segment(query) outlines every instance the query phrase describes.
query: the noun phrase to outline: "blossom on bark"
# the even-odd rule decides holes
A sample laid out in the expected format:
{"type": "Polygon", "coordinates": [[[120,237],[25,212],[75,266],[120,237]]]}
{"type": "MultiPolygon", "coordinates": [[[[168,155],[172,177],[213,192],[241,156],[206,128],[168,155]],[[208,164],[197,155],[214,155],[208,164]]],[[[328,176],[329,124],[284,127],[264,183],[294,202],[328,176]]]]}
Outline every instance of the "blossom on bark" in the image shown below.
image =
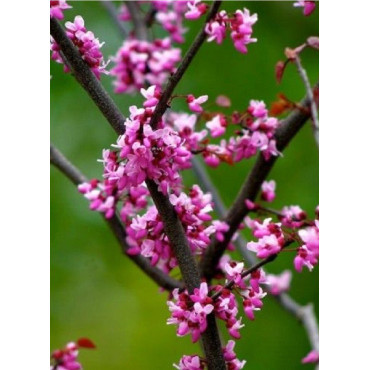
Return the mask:
{"type": "Polygon", "coordinates": [[[262,190],[261,194],[261,198],[267,202],[271,202],[275,199],[276,195],[275,192],[276,186],[276,182],[273,180],[269,181],[265,181],[262,183],[261,190],[262,190]]]}
{"type": "MultiPolygon", "coordinates": [[[[104,43],[100,43],[98,38],[95,38],[94,33],[85,29],[84,20],[81,16],[76,16],[73,23],[71,22],[66,22],[66,35],[73,43],[77,48],[82,58],[89,66],[97,78],[100,79],[101,73],[108,74],[106,68],[107,64],[104,60],[103,55],[100,50],[104,43]]],[[[52,37],[51,40],[52,59],[64,65],[64,72],[70,72],[69,66],[65,64],[61,54],[61,50],[59,46],[52,37]]]]}

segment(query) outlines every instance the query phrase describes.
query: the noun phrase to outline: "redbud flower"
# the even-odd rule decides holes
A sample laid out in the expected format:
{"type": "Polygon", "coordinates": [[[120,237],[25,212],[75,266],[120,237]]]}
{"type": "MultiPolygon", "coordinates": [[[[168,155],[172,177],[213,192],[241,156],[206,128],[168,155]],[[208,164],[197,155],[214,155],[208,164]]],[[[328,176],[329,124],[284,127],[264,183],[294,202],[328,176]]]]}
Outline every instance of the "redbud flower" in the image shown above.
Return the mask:
{"type": "Polygon", "coordinates": [[[317,363],[319,360],[319,352],[315,350],[312,350],[312,351],[308,353],[308,355],[303,358],[301,362],[304,364],[311,363],[317,363]]]}
{"type": "Polygon", "coordinates": [[[223,116],[219,115],[216,115],[216,116],[211,119],[213,120],[206,122],[206,126],[211,132],[211,136],[213,137],[217,137],[221,136],[225,133],[227,124],[226,120],[223,116]]]}
{"type": "Polygon", "coordinates": [[[254,311],[259,311],[263,305],[262,298],[264,298],[266,295],[260,287],[256,292],[253,288],[249,288],[246,290],[241,292],[241,294],[244,298],[243,303],[244,311],[246,315],[250,320],[255,320],[254,311]]]}
{"type": "Polygon", "coordinates": [[[244,8],[243,11],[238,9],[235,13],[234,18],[231,22],[231,30],[232,28],[231,36],[233,40],[235,48],[242,53],[247,53],[246,45],[258,41],[254,38],[251,38],[252,32],[252,27],[256,22],[258,18],[256,14],[251,15],[248,9],[244,8]]]}
{"type": "Polygon", "coordinates": [[[295,7],[303,7],[303,13],[305,16],[309,16],[315,9],[316,6],[315,1],[300,0],[293,3],[294,8],[295,7]]]}
{"type": "Polygon", "coordinates": [[[179,364],[173,364],[174,367],[180,370],[201,370],[205,369],[204,364],[201,360],[199,356],[195,355],[184,355],[180,360],[179,364]]]}
{"type": "Polygon", "coordinates": [[[273,180],[269,181],[264,181],[261,187],[262,191],[261,196],[262,199],[268,202],[272,202],[275,198],[276,195],[275,194],[276,182],[273,180]]]}
{"type": "Polygon", "coordinates": [[[55,18],[59,20],[62,20],[64,17],[63,11],[67,9],[72,8],[67,2],[66,0],[51,0],[50,3],[50,18],[55,18]]]}
{"type": "Polygon", "coordinates": [[[257,242],[251,242],[247,243],[247,248],[252,251],[257,253],[257,257],[260,258],[266,258],[272,255],[276,254],[281,251],[282,245],[282,244],[276,236],[276,235],[271,234],[273,235],[264,236],[257,242]]]}
{"type": "Polygon", "coordinates": [[[292,278],[292,271],[288,270],[283,271],[280,275],[276,275],[270,274],[266,275],[266,280],[265,284],[267,284],[269,292],[274,295],[277,295],[289,289],[291,280],[292,278]]]}
{"type": "Polygon", "coordinates": [[[192,1],[187,1],[187,5],[189,9],[185,14],[185,18],[192,20],[198,19],[200,17],[207,11],[207,5],[201,2],[201,0],[190,0],[192,1]]]}
{"type": "Polygon", "coordinates": [[[202,104],[208,100],[208,96],[207,95],[203,95],[197,98],[196,98],[192,95],[188,95],[187,98],[187,102],[190,110],[194,112],[199,113],[203,112],[203,108],[201,107],[201,103],[202,104]]]}

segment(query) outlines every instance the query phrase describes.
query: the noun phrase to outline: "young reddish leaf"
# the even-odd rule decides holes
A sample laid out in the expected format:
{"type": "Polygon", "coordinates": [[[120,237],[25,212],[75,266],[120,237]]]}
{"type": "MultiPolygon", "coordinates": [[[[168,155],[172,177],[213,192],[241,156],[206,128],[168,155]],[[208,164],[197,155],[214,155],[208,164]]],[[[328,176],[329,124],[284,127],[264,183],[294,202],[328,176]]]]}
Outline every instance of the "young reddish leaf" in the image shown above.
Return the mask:
{"type": "Polygon", "coordinates": [[[216,103],[218,106],[225,107],[230,107],[231,105],[231,101],[227,96],[223,95],[219,95],[216,99],[216,103]]]}
{"type": "Polygon", "coordinates": [[[279,99],[271,104],[270,113],[272,116],[278,116],[282,114],[293,107],[293,103],[291,102],[286,98],[284,94],[279,94],[278,97],[279,99]]]}
{"type": "Polygon", "coordinates": [[[96,348],[96,346],[90,339],[86,338],[79,338],[77,342],[78,346],[82,348],[87,348],[91,349],[96,348]]]}
{"type": "Polygon", "coordinates": [[[279,84],[280,84],[282,79],[283,75],[286,65],[286,63],[282,61],[278,61],[275,67],[275,76],[278,83],[279,84]]]}

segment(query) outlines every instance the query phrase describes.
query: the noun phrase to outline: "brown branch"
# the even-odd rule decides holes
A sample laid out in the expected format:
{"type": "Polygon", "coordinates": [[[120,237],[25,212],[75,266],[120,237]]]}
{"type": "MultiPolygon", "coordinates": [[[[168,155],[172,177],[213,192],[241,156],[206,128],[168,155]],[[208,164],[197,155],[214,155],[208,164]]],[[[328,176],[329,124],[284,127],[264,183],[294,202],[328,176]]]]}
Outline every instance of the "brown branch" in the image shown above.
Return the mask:
{"type": "Polygon", "coordinates": [[[141,15],[141,11],[140,7],[138,3],[134,1],[126,1],[125,3],[131,16],[132,21],[134,26],[134,33],[137,39],[142,40],[146,40],[148,37],[146,23],[145,18],[141,15]]]}
{"type": "Polygon", "coordinates": [[[160,100],[157,105],[153,115],[151,119],[150,124],[153,128],[155,128],[168,107],[167,103],[171,96],[175,88],[181,79],[183,75],[191,63],[207,36],[205,29],[205,25],[213,18],[214,18],[222,2],[223,1],[215,1],[212,6],[208,14],[204,25],[194,40],[192,44],[186,53],[175,73],[170,77],[165,88],[160,100]]]}
{"type": "MultiPolygon", "coordinates": [[[[118,217],[115,214],[111,219],[107,219],[103,216],[102,216],[109,226],[119,243],[121,247],[122,252],[129,258],[148,276],[156,283],[163,288],[171,292],[175,288],[183,288],[183,283],[169,276],[157,268],[151,265],[149,260],[140,255],[133,256],[126,253],[129,248],[126,242],[126,232],[118,217]]],[[[60,152],[60,151],[51,144],[50,149],[50,162],[66,176],[76,185],[80,184],[89,180],[60,152]]]]}
{"type": "Polygon", "coordinates": [[[305,86],[306,91],[307,95],[310,101],[311,115],[313,126],[315,140],[318,146],[319,146],[319,124],[317,107],[315,101],[313,93],[309,79],[306,71],[303,67],[299,56],[298,53],[295,58],[295,63],[297,67],[298,71],[305,86]]]}
{"type": "Polygon", "coordinates": [[[52,18],[50,20],[50,33],[60,47],[72,70],[74,76],[81,85],[86,91],[105,117],[117,133],[120,134],[124,131],[124,126],[125,118],[120,111],[112,99],[108,94],[89,67],[81,57],[80,53],[75,47],[71,40],[67,37],[63,29],[56,19],[52,18]]]}
{"type": "MultiPolygon", "coordinates": [[[[244,203],[246,199],[254,201],[258,193],[263,182],[269,173],[278,157],[273,156],[270,160],[266,161],[262,155],[259,155],[254,166],[248,176],[245,182],[242,186],[234,202],[228,212],[224,220],[229,226],[229,230],[224,233],[224,241],[220,242],[215,239],[207,249],[200,264],[200,268],[203,276],[208,280],[212,278],[219,261],[224,252],[240,224],[249,211],[244,203]]],[[[310,116],[308,109],[295,109],[289,116],[282,121],[280,126],[275,135],[278,149],[280,152],[287,146],[290,141],[301,128],[310,116]]],[[[309,108],[311,100],[307,97],[301,101],[300,106],[304,108],[309,108]]]]}

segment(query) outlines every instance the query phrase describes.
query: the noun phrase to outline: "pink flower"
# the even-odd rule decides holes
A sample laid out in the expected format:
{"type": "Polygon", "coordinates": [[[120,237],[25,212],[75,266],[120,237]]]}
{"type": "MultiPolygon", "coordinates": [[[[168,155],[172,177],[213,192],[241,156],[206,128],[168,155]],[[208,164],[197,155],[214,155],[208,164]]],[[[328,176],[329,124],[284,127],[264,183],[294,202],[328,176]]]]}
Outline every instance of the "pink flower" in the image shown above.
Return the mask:
{"type": "Polygon", "coordinates": [[[216,115],[216,116],[211,119],[213,120],[206,122],[206,126],[211,132],[211,136],[213,137],[217,137],[221,136],[225,133],[227,124],[226,120],[223,116],[219,115],[216,115]]]}
{"type": "Polygon", "coordinates": [[[51,0],[50,3],[50,18],[55,18],[59,20],[62,20],[64,17],[63,11],[67,9],[73,8],[68,4],[67,4],[66,0],[51,0]]]}
{"type": "Polygon", "coordinates": [[[303,266],[305,266],[311,271],[318,262],[319,252],[319,223],[317,219],[315,222],[315,226],[300,230],[298,233],[300,237],[305,244],[298,248],[298,253],[294,260],[294,264],[295,268],[298,272],[302,271],[303,266]]]}
{"type": "Polygon", "coordinates": [[[298,228],[302,226],[303,226],[304,222],[305,221],[307,216],[305,212],[298,206],[288,206],[283,208],[281,214],[282,212],[283,217],[279,217],[283,225],[287,227],[294,228],[298,228]]]}
{"type": "Polygon", "coordinates": [[[244,267],[244,263],[242,262],[239,263],[231,262],[230,263],[226,263],[224,266],[225,274],[226,272],[226,277],[229,281],[233,280],[235,284],[236,285],[242,289],[246,289],[247,288],[245,284],[241,275],[243,271],[244,267]]]}
{"type": "Polygon", "coordinates": [[[147,89],[141,88],[140,92],[146,99],[146,100],[143,105],[145,108],[152,107],[156,106],[160,98],[160,88],[159,88],[154,85],[152,85],[147,89]]]}
{"type": "Polygon", "coordinates": [[[223,349],[224,357],[229,370],[238,370],[243,368],[246,363],[246,361],[241,361],[237,359],[234,350],[235,345],[235,341],[231,340],[229,340],[227,344],[223,349]]]}
{"type": "Polygon", "coordinates": [[[199,0],[190,0],[192,1],[187,1],[187,4],[189,9],[185,14],[185,18],[192,20],[198,19],[200,17],[207,11],[207,5],[203,3],[199,0]]]}
{"type": "Polygon", "coordinates": [[[252,32],[252,27],[256,22],[258,18],[256,14],[251,15],[248,9],[244,8],[243,11],[239,10],[235,12],[234,18],[231,22],[231,30],[232,28],[231,36],[233,40],[235,48],[242,53],[247,53],[246,45],[257,41],[257,39],[251,38],[252,32]]]}
{"type": "Polygon", "coordinates": [[[261,187],[262,189],[261,198],[266,201],[268,202],[272,202],[275,198],[276,194],[275,196],[276,182],[273,180],[269,181],[264,181],[261,187]]]}
{"type": "Polygon", "coordinates": [[[246,315],[250,320],[254,320],[255,319],[254,315],[254,311],[259,311],[263,305],[262,300],[266,295],[260,287],[256,292],[253,288],[249,288],[246,290],[241,292],[241,294],[244,298],[243,303],[244,311],[246,315]]]}
{"type": "Polygon", "coordinates": [[[268,114],[265,103],[263,101],[251,100],[248,108],[248,112],[254,116],[256,118],[266,118],[268,114]]]}
{"type": "Polygon", "coordinates": [[[180,360],[179,364],[173,364],[174,367],[180,370],[202,370],[205,368],[204,365],[199,356],[195,355],[184,355],[180,360]]]}
{"type": "Polygon", "coordinates": [[[319,352],[315,350],[311,350],[313,351],[309,352],[307,356],[302,359],[302,363],[304,364],[311,363],[317,363],[319,360],[319,352]]]}
{"type": "Polygon", "coordinates": [[[315,9],[316,6],[315,1],[300,0],[293,3],[294,8],[295,7],[303,7],[303,13],[305,16],[309,16],[315,9]]]}
{"type": "Polygon", "coordinates": [[[202,104],[208,100],[208,96],[206,95],[201,96],[197,98],[196,98],[192,95],[188,95],[187,98],[187,102],[190,110],[194,112],[199,113],[203,112],[203,108],[201,107],[201,103],[202,104]]]}
{"type": "Polygon", "coordinates": [[[209,36],[206,41],[210,42],[216,40],[217,44],[221,44],[225,38],[226,36],[226,27],[227,27],[226,23],[227,15],[226,11],[221,11],[216,15],[215,19],[207,23],[206,28],[205,26],[205,31],[209,36]]]}
{"type": "Polygon", "coordinates": [[[166,81],[169,75],[175,72],[176,68],[176,63],[180,61],[181,57],[181,50],[177,48],[173,49],[170,38],[164,39],[157,39],[152,42],[134,39],[129,39],[125,40],[113,59],[114,65],[110,73],[115,79],[114,83],[116,93],[131,93],[144,88],[147,84],[161,87],[166,81]]]}
{"type": "Polygon", "coordinates": [[[257,257],[260,258],[266,258],[272,255],[279,253],[282,247],[282,244],[276,236],[276,235],[272,234],[272,235],[263,236],[258,242],[251,242],[247,243],[247,248],[252,251],[257,253],[257,257]]]}
{"type": "Polygon", "coordinates": [[[292,278],[292,274],[290,270],[286,270],[279,275],[268,274],[266,277],[266,283],[268,286],[269,292],[274,295],[277,295],[289,289],[291,280],[292,278]]]}

